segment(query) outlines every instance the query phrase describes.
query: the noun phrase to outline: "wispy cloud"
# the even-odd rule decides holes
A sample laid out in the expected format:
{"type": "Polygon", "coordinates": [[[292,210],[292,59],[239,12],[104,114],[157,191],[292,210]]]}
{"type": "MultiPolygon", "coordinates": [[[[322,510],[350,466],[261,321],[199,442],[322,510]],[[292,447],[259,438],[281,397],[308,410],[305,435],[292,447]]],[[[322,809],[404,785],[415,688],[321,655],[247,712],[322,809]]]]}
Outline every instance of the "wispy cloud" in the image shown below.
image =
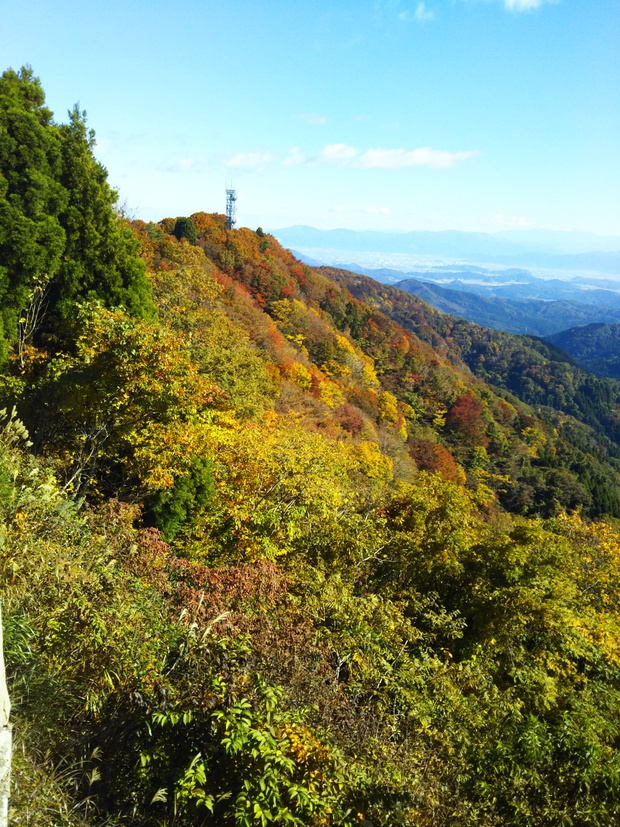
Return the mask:
{"type": "Polygon", "coordinates": [[[301,119],[312,125],[325,125],[328,121],[327,117],[320,115],[316,113],[303,113],[299,115],[301,119]]]}
{"type": "Polygon", "coordinates": [[[252,170],[258,170],[265,167],[273,158],[271,152],[248,152],[244,153],[238,153],[226,162],[226,166],[234,168],[252,170]]]}
{"type": "Polygon", "coordinates": [[[431,21],[435,19],[435,13],[431,10],[427,8],[425,2],[419,2],[413,12],[408,10],[399,13],[398,16],[399,20],[406,22],[415,22],[422,23],[431,21]]]}
{"type": "Polygon", "coordinates": [[[543,4],[544,0],[504,0],[504,6],[506,10],[513,12],[522,12],[538,8],[543,4]]]}
{"type": "Polygon", "coordinates": [[[196,164],[196,159],[190,158],[182,158],[177,161],[177,168],[182,171],[188,171],[196,167],[197,163],[196,164]]]}
{"type": "MultiPolygon", "coordinates": [[[[395,11],[400,3],[391,3],[392,13],[396,13],[397,18],[402,22],[413,23],[425,23],[436,20],[436,14],[434,10],[427,5],[427,3],[420,0],[414,8],[400,11],[395,11]]],[[[514,13],[518,13],[530,11],[537,9],[545,5],[557,5],[562,0],[500,0],[506,11],[514,13]]],[[[466,3],[475,2],[492,2],[492,0],[461,0],[466,3]]]]}
{"type": "Polygon", "coordinates": [[[351,166],[363,169],[399,169],[413,167],[427,167],[437,169],[445,169],[453,167],[457,164],[476,155],[477,151],[465,151],[453,152],[425,147],[409,150],[402,148],[374,148],[363,151],[345,143],[329,144],[316,155],[307,158],[298,147],[292,148],[283,163],[287,166],[305,164],[314,166],[318,164],[333,164],[339,166],[351,166]]]}
{"type": "Polygon", "coordinates": [[[411,167],[428,167],[438,169],[445,169],[455,166],[458,162],[473,157],[476,153],[475,151],[457,152],[442,151],[424,147],[408,151],[402,148],[394,149],[370,149],[363,153],[357,161],[357,165],[363,168],[388,169],[395,169],[411,167]]]}
{"type": "MultiPolygon", "coordinates": [[[[437,15],[432,6],[437,5],[436,0],[431,0],[430,6],[426,0],[418,0],[414,8],[413,4],[403,3],[398,0],[388,0],[385,10],[386,14],[395,15],[397,19],[405,23],[428,23],[437,19],[437,15]],[[406,5],[411,7],[402,9],[406,5]]],[[[516,14],[523,12],[533,11],[547,5],[556,5],[563,0],[499,0],[506,11],[516,14]]],[[[493,3],[495,0],[461,0],[461,2],[470,4],[485,3],[493,3]]]]}
{"type": "Polygon", "coordinates": [[[495,214],[491,220],[494,227],[501,229],[532,229],[535,225],[525,218],[520,216],[509,216],[501,214],[495,214]]]}
{"type": "Polygon", "coordinates": [[[419,2],[416,8],[414,15],[415,19],[420,22],[429,21],[435,19],[435,15],[433,11],[427,9],[424,2],[419,2]]]}
{"type": "Polygon", "coordinates": [[[178,173],[189,173],[187,172],[198,173],[204,171],[207,166],[207,162],[204,157],[189,157],[185,156],[174,160],[160,167],[159,168],[167,172],[178,173]]]}
{"type": "Polygon", "coordinates": [[[289,154],[285,160],[284,163],[285,166],[294,166],[299,165],[305,163],[306,159],[305,155],[302,153],[298,147],[294,147],[289,150],[289,154]]]}
{"type": "Polygon", "coordinates": [[[114,146],[114,142],[111,138],[97,136],[95,143],[97,155],[103,155],[108,153],[114,146]]]}
{"type": "Polygon", "coordinates": [[[339,165],[346,165],[359,154],[359,150],[344,143],[327,145],[319,154],[316,160],[319,162],[335,163],[339,165]]]}

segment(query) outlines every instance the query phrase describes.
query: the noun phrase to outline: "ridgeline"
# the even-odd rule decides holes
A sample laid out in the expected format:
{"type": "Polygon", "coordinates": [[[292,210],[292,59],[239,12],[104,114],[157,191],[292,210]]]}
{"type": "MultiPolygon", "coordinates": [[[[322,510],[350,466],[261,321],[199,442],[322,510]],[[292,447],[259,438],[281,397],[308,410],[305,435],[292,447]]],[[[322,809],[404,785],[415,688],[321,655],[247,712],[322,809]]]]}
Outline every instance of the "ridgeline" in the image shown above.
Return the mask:
{"type": "Polygon", "coordinates": [[[299,825],[544,826],[613,824],[620,815],[620,533],[619,384],[593,378],[540,340],[497,334],[437,313],[417,298],[349,273],[307,267],[260,229],[227,230],[224,215],[200,213],[148,223],[121,218],[81,113],[73,111],[69,125],[56,124],[31,71],[5,72],[0,83],[0,281],[4,342],[0,395],[0,559],[7,664],[16,741],[11,823],[27,825],[299,825]]]}

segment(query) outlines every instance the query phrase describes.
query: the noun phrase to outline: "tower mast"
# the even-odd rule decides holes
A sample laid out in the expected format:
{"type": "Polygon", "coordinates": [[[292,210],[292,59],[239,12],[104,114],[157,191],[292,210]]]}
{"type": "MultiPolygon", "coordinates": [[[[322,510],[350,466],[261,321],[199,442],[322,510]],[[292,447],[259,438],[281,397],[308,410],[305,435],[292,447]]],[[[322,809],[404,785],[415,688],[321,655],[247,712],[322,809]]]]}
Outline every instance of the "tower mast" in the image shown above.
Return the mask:
{"type": "Polygon", "coordinates": [[[228,230],[234,229],[236,222],[236,205],[237,197],[236,190],[232,188],[226,188],[226,224],[228,230]]]}

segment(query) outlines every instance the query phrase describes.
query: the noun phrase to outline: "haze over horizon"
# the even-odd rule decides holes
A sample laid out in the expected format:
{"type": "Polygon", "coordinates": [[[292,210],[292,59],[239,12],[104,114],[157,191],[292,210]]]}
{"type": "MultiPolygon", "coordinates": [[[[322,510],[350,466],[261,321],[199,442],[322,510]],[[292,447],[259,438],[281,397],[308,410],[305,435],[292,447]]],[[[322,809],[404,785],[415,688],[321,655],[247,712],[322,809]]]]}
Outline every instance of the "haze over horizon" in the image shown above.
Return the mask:
{"type": "Polygon", "coordinates": [[[112,0],[102,9],[67,0],[50,5],[41,0],[23,0],[19,5],[0,0],[3,23],[0,40],[3,68],[29,64],[40,78],[57,121],[65,121],[67,110],[78,100],[97,135],[96,153],[130,210],[145,220],[223,209],[225,183],[233,182],[239,193],[239,225],[274,227],[309,225],[323,229],[500,231],[539,228],[620,236],[620,149],[620,17],[614,0],[588,4],[559,0],[361,0],[274,1],[260,6],[241,0],[227,4],[182,0],[173,7],[160,1],[130,4],[112,0]]]}

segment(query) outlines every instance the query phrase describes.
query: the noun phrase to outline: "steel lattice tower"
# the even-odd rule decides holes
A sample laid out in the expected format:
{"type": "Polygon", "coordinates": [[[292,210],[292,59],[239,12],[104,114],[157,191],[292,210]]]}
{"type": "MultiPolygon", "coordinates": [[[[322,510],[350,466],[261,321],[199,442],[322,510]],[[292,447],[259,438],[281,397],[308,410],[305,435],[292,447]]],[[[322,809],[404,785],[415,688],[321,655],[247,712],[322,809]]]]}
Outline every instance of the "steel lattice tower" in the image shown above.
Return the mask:
{"type": "Polygon", "coordinates": [[[236,205],[237,197],[236,190],[231,188],[226,188],[226,209],[227,229],[234,229],[236,222],[236,205]]]}

